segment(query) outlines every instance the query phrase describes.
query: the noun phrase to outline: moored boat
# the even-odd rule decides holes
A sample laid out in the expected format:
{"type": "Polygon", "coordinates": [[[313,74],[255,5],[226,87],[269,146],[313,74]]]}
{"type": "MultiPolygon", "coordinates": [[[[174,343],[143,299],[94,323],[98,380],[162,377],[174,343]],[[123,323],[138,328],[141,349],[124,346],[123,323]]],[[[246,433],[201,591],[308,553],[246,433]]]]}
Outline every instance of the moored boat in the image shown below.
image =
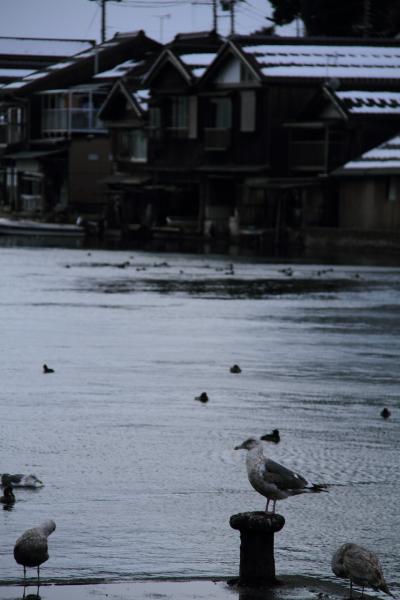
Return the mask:
{"type": "Polygon", "coordinates": [[[18,219],[0,218],[0,235],[18,235],[31,236],[35,235],[46,236],[68,236],[83,237],[85,234],[85,228],[79,225],[43,222],[23,219],[18,219]]]}

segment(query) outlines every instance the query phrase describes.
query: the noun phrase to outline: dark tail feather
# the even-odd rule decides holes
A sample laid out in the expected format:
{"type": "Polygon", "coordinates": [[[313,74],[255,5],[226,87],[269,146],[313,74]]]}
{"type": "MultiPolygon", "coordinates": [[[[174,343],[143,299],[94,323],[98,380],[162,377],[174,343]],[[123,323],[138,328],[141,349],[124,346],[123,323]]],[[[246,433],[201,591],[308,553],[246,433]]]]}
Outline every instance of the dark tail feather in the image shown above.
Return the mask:
{"type": "Polygon", "coordinates": [[[326,484],[313,484],[311,488],[309,488],[307,489],[311,492],[317,493],[322,492],[328,492],[328,485],[326,484]]]}

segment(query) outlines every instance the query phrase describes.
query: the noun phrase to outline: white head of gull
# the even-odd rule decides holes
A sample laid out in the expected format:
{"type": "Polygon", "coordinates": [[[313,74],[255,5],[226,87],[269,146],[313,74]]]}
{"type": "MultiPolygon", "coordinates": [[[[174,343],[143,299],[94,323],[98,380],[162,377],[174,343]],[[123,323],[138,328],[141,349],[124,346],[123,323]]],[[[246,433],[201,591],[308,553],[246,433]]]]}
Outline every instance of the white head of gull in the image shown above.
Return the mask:
{"type": "Polygon", "coordinates": [[[273,500],[273,506],[272,513],[275,513],[276,501],[285,499],[298,494],[326,491],[326,486],[314,484],[309,484],[306,479],[297,473],[265,457],[263,451],[263,445],[262,441],[253,438],[249,438],[240,445],[235,447],[235,450],[244,449],[248,451],[246,458],[247,475],[251,485],[257,492],[267,498],[266,512],[268,512],[269,501],[273,500]]]}
{"type": "Polygon", "coordinates": [[[352,598],[352,583],[362,586],[362,598],[364,593],[364,587],[368,586],[377,591],[380,590],[392,596],[389,590],[383,575],[382,569],[378,559],[374,553],[356,544],[350,543],[345,543],[334,554],[332,560],[332,570],[336,576],[350,580],[350,598],[352,598]]]}
{"type": "Polygon", "coordinates": [[[49,557],[48,550],[48,545],[47,538],[56,528],[56,523],[52,520],[47,520],[38,527],[29,529],[22,534],[17,540],[14,547],[14,557],[17,563],[23,566],[24,570],[24,582],[26,578],[26,567],[37,567],[38,579],[38,584],[40,580],[40,565],[47,561],[49,557]]]}

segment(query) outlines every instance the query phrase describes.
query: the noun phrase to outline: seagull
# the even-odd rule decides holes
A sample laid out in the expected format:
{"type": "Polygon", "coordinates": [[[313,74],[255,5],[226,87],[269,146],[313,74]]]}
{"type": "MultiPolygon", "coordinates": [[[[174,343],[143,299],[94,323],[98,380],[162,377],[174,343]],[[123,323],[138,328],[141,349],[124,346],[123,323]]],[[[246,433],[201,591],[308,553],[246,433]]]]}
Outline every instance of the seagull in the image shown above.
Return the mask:
{"type": "Polygon", "coordinates": [[[17,563],[23,566],[24,570],[24,583],[26,579],[26,567],[37,567],[38,579],[38,584],[40,580],[40,565],[49,559],[47,538],[56,528],[56,523],[52,520],[47,520],[38,527],[27,530],[18,538],[14,547],[14,557],[17,563]]]}
{"type": "Polygon", "coordinates": [[[54,373],[54,369],[50,368],[45,364],[43,366],[43,373],[45,374],[54,373]]]}
{"type": "Polygon", "coordinates": [[[13,492],[13,489],[11,485],[7,485],[4,489],[4,494],[0,498],[0,503],[1,503],[8,506],[15,503],[15,496],[13,492]]]}
{"type": "Polygon", "coordinates": [[[275,443],[279,443],[280,441],[280,434],[278,429],[275,429],[271,432],[273,433],[263,435],[260,439],[263,441],[267,441],[275,443]]]}
{"type": "Polygon", "coordinates": [[[262,441],[253,438],[249,438],[240,445],[235,447],[235,450],[242,449],[249,450],[246,459],[246,464],[248,477],[251,484],[256,491],[267,498],[267,502],[265,512],[268,512],[268,507],[271,500],[273,501],[273,506],[272,513],[275,513],[275,509],[276,501],[285,499],[291,496],[306,493],[326,491],[326,486],[317,484],[308,484],[307,480],[300,475],[277,463],[265,457],[263,453],[263,446],[262,441]]]}
{"type": "Polygon", "coordinates": [[[11,485],[15,487],[35,488],[39,488],[44,486],[43,482],[34,475],[32,474],[28,475],[18,474],[10,474],[6,473],[1,475],[1,485],[4,486],[11,485]]]}
{"type": "Polygon", "coordinates": [[[350,598],[352,598],[352,583],[362,586],[362,593],[361,598],[363,598],[365,586],[369,586],[376,591],[380,590],[391,596],[392,596],[385,581],[380,563],[375,554],[368,550],[356,544],[350,543],[345,543],[334,553],[331,564],[332,570],[336,576],[350,580],[350,598]]]}

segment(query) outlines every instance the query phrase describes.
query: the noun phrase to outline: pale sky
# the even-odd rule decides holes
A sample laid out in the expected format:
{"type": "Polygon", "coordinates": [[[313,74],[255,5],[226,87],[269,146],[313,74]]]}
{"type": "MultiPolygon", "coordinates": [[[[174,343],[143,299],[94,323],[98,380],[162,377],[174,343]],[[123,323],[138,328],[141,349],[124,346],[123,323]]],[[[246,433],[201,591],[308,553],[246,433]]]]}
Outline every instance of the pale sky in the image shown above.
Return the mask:
{"type": "MultiPolygon", "coordinates": [[[[57,37],[101,40],[101,9],[99,0],[0,0],[0,36],[29,37],[57,37]]],[[[212,0],[122,0],[121,2],[106,1],[106,37],[110,38],[117,32],[144,30],[149,37],[165,43],[171,40],[176,33],[208,30],[212,29],[212,0]]],[[[249,33],[271,24],[265,17],[270,16],[271,10],[268,0],[245,0],[237,3],[235,32],[242,34],[249,33]]],[[[230,33],[229,13],[219,9],[218,32],[225,36],[230,33]]],[[[285,35],[296,34],[295,30],[280,32],[285,35]]]]}

